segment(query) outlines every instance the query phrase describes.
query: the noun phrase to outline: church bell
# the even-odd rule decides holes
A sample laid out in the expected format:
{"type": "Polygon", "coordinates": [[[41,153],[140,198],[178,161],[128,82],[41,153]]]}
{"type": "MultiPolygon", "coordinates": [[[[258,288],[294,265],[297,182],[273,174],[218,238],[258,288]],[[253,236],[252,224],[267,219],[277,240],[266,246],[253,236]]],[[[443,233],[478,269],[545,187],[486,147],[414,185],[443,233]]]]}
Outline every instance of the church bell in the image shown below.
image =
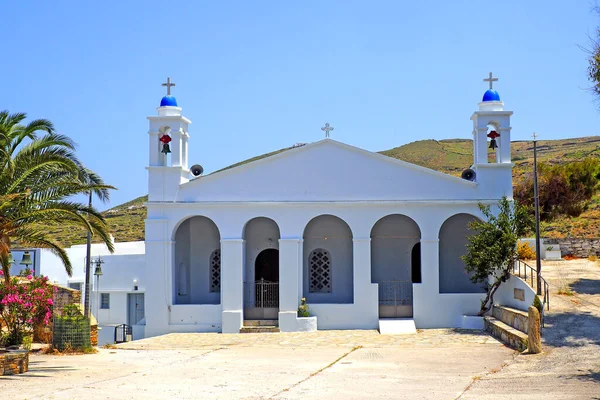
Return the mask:
{"type": "Polygon", "coordinates": [[[170,136],[165,134],[166,135],[161,136],[159,140],[163,145],[161,152],[165,154],[171,153],[169,144],[171,141],[172,140],[170,136]]]}
{"type": "Polygon", "coordinates": [[[495,139],[499,137],[500,136],[497,132],[493,130],[486,136],[489,137],[491,139],[489,148],[492,149],[497,149],[498,147],[497,143],[495,139]]]}
{"type": "Polygon", "coordinates": [[[23,255],[22,259],[20,263],[22,265],[24,265],[28,267],[33,264],[33,263],[30,252],[29,251],[25,251],[23,255]]]}

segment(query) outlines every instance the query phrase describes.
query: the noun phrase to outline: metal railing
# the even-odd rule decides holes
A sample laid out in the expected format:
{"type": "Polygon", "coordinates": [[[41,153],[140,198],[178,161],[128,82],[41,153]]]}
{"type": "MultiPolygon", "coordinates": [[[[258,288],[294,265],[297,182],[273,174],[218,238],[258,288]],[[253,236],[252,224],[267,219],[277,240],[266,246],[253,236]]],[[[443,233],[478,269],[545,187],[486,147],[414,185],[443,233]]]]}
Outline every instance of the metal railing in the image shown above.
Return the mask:
{"type": "MultiPolygon", "coordinates": [[[[537,270],[531,266],[520,260],[517,260],[514,265],[512,274],[521,278],[527,283],[535,290],[537,286],[537,270]]],[[[548,310],[550,309],[550,301],[549,286],[546,280],[540,275],[541,284],[542,290],[542,295],[543,299],[542,301],[544,308],[548,310]]]]}
{"type": "Polygon", "coordinates": [[[382,281],[378,282],[379,300],[379,304],[392,306],[403,305],[413,305],[412,281],[407,281],[391,280],[389,281],[382,281]]]}
{"type": "Polygon", "coordinates": [[[245,289],[244,302],[246,307],[253,308],[279,308],[279,282],[272,282],[262,279],[254,282],[244,282],[245,289]]]}

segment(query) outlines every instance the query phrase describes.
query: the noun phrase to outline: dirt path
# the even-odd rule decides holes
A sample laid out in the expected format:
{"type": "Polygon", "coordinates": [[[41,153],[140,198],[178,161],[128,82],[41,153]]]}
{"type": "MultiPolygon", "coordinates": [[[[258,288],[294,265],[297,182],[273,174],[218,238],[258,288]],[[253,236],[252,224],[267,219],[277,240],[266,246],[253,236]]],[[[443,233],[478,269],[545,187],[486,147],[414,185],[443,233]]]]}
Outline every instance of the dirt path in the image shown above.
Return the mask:
{"type": "Polygon", "coordinates": [[[587,260],[573,260],[558,262],[544,262],[543,267],[543,274],[551,287],[551,309],[546,315],[546,327],[544,331],[544,354],[521,356],[501,371],[477,380],[459,399],[539,399],[541,395],[545,399],[600,399],[600,263],[587,260]],[[572,292],[572,295],[558,295],[560,289],[572,292]]]}

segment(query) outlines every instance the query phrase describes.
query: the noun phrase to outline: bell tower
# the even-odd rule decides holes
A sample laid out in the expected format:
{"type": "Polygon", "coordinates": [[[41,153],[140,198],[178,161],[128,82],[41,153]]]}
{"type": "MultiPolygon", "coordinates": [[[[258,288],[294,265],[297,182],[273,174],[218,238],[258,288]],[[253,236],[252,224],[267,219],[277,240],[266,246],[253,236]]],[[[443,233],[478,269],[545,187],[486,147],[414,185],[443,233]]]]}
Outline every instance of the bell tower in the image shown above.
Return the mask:
{"type": "Polygon", "coordinates": [[[478,105],[480,110],[474,112],[471,118],[473,122],[473,132],[474,162],[472,168],[476,174],[475,180],[484,191],[488,189],[495,193],[501,193],[501,195],[512,199],[512,169],[513,165],[511,159],[511,133],[510,118],[513,112],[504,110],[504,104],[501,100],[498,92],[493,89],[493,83],[499,80],[490,73],[488,78],[483,80],[489,83],[489,88],[484,94],[482,100],[478,105]],[[490,155],[489,149],[493,150],[490,155]]]}
{"type": "Polygon", "coordinates": [[[149,163],[147,168],[149,177],[148,185],[149,201],[176,201],[179,185],[189,181],[188,154],[188,127],[191,121],[182,115],[182,108],[178,107],[176,99],[171,94],[171,87],[176,85],[168,78],[166,83],[161,84],[167,88],[167,95],[161,99],[160,105],[157,109],[158,116],[148,116],[149,124],[149,163]]]}

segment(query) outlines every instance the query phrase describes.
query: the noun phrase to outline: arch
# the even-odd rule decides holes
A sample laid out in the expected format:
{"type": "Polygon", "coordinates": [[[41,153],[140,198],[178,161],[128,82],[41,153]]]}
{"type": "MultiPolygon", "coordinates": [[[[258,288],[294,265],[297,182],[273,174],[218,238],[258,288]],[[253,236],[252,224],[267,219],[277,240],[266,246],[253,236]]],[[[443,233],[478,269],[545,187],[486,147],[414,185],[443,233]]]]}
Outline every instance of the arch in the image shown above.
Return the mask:
{"type": "Polygon", "coordinates": [[[420,250],[418,256],[418,261],[415,257],[414,250],[421,240],[421,232],[417,223],[409,217],[401,214],[391,214],[382,218],[375,223],[371,231],[371,278],[373,283],[378,283],[379,291],[379,307],[380,317],[412,317],[412,285],[415,277],[413,272],[415,263],[418,262],[418,272],[420,276],[420,250]]]}
{"type": "Polygon", "coordinates": [[[279,292],[278,288],[279,276],[279,247],[280,231],[276,221],[266,217],[256,217],[246,223],[243,230],[243,237],[245,241],[244,276],[244,319],[276,319],[279,308],[279,292]],[[268,295],[265,299],[264,293],[268,295]]]}
{"type": "Polygon", "coordinates": [[[465,269],[465,264],[461,257],[466,253],[466,246],[469,238],[474,232],[469,229],[469,222],[479,219],[471,214],[461,213],[449,217],[442,225],[439,232],[439,293],[484,293],[485,291],[482,285],[471,282],[468,274],[465,269]]]}
{"type": "MultiPolygon", "coordinates": [[[[339,217],[328,214],[324,214],[315,217],[309,221],[304,230],[303,237],[303,295],[309,303],[353,303],[353,239],[352,232],[348,224],[339,217]],[[328,284],[330,290],[311,291],[311,272],[321,274],[325,271],[317,271],[314,267],[311,271],[311,256],[315,255],[314,251],[320,251],[321,256],[327,253],[329,261],[329,272],[330,280],[328,284]]],[[[317,285],[312,285],[312,289],[324,283],[323,276],[319,277],[315,276],[317,285]]]]}
{"type": "Polygon", "coordinates": [[[174,233],[174,266],[173,270],[174,280],[174,304],[220,304],[220,233],[215,223],[206,216],[195,216],[183,220],[176,229],[174,233]],[[218,291],[214,291],[215,269],[213,258],[217,251],[219,255],[218,262],[218,291]]]}

